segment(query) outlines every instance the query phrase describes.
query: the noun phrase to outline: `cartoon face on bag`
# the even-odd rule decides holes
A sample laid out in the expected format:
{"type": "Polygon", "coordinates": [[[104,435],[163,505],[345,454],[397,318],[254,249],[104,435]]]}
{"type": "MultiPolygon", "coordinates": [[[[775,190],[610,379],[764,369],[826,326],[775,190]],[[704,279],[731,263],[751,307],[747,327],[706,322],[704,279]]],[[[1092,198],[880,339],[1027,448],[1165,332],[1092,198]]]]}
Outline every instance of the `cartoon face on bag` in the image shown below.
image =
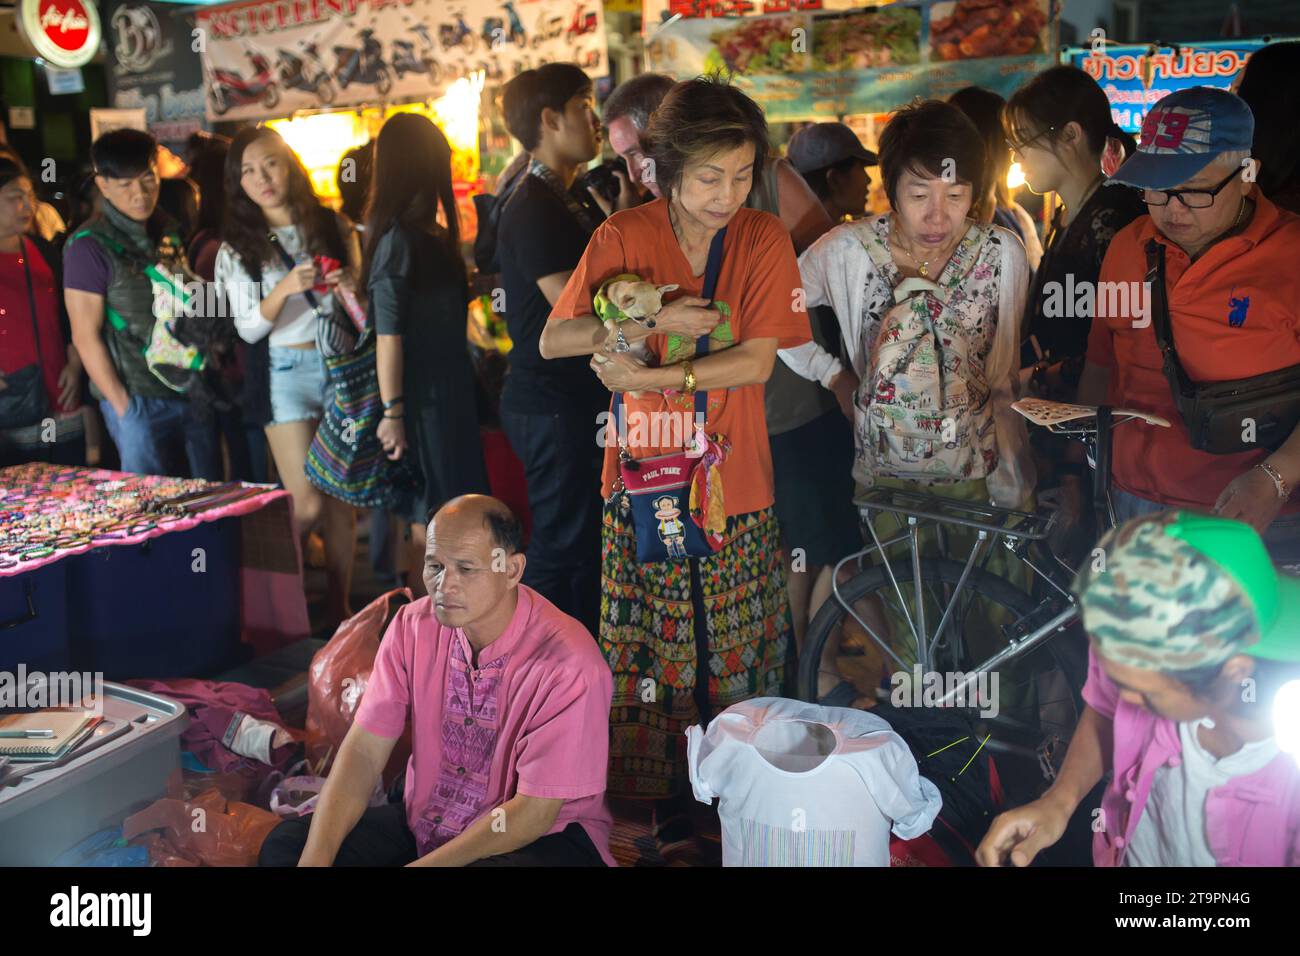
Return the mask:
{"type": "Polygon", "coordinates": [[[681,517],[681,512],[674,497],[665,495],[655,500],[654,504],[656,508],[655,517],[662,523],[672,522],[681,517]]]}

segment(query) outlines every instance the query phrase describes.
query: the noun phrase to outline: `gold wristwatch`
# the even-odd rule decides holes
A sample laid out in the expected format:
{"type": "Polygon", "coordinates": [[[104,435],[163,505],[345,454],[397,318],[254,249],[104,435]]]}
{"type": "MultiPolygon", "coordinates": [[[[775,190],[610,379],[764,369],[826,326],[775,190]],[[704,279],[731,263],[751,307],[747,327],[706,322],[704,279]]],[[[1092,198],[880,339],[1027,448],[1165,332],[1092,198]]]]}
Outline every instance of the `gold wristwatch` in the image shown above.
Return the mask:
{"type": "Polygon", "coordinates": [[[684,382],[682,390],[683,394],[689,397],[693,396],[696,390],[696,379],[691,360],[684,360],[682,364],[684,371],[684,382]]]}

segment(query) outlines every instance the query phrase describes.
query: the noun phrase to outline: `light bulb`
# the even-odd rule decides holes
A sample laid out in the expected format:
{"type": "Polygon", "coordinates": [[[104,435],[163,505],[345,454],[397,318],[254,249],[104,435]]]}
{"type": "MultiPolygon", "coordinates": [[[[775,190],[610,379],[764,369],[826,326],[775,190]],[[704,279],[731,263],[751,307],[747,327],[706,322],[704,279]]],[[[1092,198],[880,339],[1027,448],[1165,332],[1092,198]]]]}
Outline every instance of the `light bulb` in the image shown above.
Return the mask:
{"type": "Polygon", "coordinates": [[[1273,722],[1276,741],[1280,750],[1294,755],[1300,763],[1300,680],[1292,680],[1284,684],[1276,694],[1273,704],[1273,722]]]}

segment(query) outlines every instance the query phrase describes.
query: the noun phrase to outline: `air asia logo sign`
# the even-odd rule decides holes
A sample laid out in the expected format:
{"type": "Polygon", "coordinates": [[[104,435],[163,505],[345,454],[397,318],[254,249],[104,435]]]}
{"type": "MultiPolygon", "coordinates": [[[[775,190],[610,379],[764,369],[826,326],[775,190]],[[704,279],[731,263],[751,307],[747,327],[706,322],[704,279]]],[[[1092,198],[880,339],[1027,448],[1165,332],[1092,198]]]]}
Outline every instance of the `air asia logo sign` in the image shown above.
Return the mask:
{"type": "Polygon", "coordinates": [[[120,6],[113,14],[111,24],[116,41],[114,56],[123,69],[132,73],[141,73],[147,71],[160,59],[171,53],[171,40],[164,41],[158,21],[153,11],[147,6],[120,6]]]}
{"type": "Polygon", "coordinates": [[[80,67],[91,60],[98,49],[101,36],[100,20],[92,0],[21,0],[20,24],[27,39],[39,55],[55,67],[66,68],[80,67]]]}

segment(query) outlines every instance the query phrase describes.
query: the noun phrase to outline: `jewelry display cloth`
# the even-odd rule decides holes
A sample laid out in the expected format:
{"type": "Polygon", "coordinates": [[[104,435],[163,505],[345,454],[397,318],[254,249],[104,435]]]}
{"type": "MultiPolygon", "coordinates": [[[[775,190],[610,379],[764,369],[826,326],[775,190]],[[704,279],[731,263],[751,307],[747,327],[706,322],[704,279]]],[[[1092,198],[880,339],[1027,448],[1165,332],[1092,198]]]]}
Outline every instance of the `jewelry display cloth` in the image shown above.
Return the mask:
{"type": "Polygon", "coordinates": [[[222,483],[35,462],[0,469],[0,578],[12,577],[100,548],[136,545],[169,533],[184,532],[205,523],[230,518],[240,518],[241,639],[263,653],[311,634],[302,582],[300,546],[293,528],[291,495],[275,486],[237,482],[222,483]]]}

